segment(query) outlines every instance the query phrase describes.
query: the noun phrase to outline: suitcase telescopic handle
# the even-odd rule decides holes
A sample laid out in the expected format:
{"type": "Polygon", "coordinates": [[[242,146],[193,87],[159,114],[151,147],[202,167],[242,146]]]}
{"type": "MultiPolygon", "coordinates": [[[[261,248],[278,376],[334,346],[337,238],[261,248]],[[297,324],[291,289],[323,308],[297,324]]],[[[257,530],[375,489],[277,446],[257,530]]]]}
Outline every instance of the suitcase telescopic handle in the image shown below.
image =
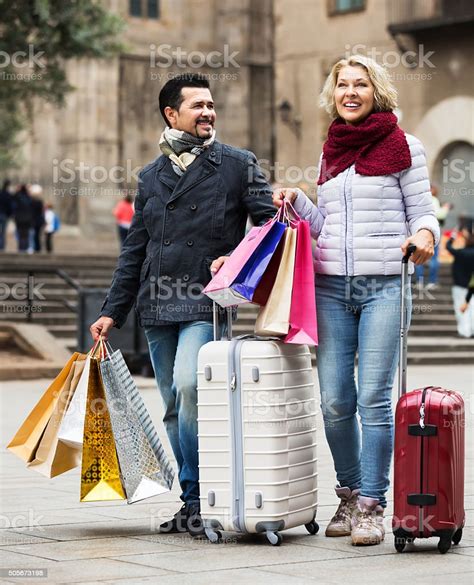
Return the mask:
{"type": "MultiPolygon", "coordinates": [[[[219,308],[216,302],[213,300],[213,337],[214,341],[218,341],[220,339],[219,332],[219,308]]],[[[227,332],[227,340],[232,340],[232,307],[226,307],[227,332]]]]}
{"type": "Polygon", "coordinates": [[[401,286],[401,303],[400,326],[399,353],[399,377],[398,392],[399,398],[406,393],[407,385],[407,324],[408,320],[407,309],[407,289],[409,285],[408,273],[409,271],[409,260],[412,254],[416,251],[416,246],[413,244],[409,244],[406,254],[402,257],[401,286]]]}

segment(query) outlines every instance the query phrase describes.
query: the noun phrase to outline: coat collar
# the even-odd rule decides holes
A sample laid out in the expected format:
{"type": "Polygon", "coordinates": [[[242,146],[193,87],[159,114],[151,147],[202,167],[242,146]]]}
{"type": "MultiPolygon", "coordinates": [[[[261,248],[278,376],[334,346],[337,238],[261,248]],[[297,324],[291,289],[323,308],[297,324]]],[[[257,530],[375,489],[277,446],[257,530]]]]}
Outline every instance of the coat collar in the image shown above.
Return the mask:
{"type": "Polygon", "coordinates": [[[208,149],[199,156],[182,176],[178,176],[173,169],[169,158],[163,155],[159,158],[157,166],[155,179],[160,181],[169,187],[172,192],[171,197],[164,203],[168,203],[178,198],[190,189],[217,171],[217,167],[222,163],[222,144],[216,141],[208,149]]]}

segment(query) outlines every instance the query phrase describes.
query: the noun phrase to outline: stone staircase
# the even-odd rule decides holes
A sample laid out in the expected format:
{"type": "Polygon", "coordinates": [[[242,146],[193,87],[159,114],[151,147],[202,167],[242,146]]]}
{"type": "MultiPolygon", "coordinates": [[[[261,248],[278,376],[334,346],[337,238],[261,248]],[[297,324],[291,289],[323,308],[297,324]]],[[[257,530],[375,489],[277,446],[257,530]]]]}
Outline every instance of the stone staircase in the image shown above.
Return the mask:
{"type": "MultiPolygon", "coordinates": [[[[0,320],[23,322],[27,320],[27,314],[24,310],[27,302],[23,298],[21,283],[26,282],[28,271],[34,272],[34,282],[42,298],[35,298],[30,313],[30,322],[44,325],[67,349],[74,350],[76,346],[77,330],[77,317],[73,309],[77,308],[77,289],[57,275],[48,271],[59,269],[65,271],[67,275],[83,287],[94,287],[105,288],[109,287],[117,256],[103,253],[92,255],[32,255],[1,254],[0,259],[0,320]]],[[[440,287],[433,291],[413,289],[414,299],[412,323],[409,338],[409,362],[421,364],[474,363],[474,339],[462,339],[457,337],[450,288],[450,266],[442,264],[440,272],[440,287]]],[[[258,308],[252,305],[244,305],[239,308],[238,320],[234,325],[234,335],[252,332],[258,308]]]]}

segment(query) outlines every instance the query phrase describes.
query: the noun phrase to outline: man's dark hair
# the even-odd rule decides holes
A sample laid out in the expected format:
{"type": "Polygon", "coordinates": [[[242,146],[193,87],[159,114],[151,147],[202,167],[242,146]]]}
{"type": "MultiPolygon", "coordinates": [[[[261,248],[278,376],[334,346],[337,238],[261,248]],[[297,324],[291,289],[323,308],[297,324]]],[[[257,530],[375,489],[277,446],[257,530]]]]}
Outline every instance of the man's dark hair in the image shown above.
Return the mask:
{"type": "Polygon", "coordinates": [[[168,106],[178,111],[184,99],[180,90],[185,87],[210,88],[209,82],[202,74],[190,73],[184,73],[171,79],[164,85],[159,94],[159,108],[162,116],[169,127],[171,126],[163,110],[168,106]]]}

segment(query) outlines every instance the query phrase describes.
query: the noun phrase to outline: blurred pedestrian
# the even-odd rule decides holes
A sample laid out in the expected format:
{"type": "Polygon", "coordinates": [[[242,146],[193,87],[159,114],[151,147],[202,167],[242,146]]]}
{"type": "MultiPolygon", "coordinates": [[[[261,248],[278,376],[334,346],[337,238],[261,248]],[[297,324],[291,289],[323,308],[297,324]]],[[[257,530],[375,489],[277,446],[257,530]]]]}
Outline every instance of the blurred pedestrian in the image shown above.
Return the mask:
{"type": "Polygon", "coordinates": [[[457,322],[457,330],[459,336],[469,338],[474,336],[474,305],[471,303],[464,307],[469,290],[470,281],[474,270],[474,243],[473,220],[468,221],[464,221],[460,231],[464,244],[464,248],[454,248],[453,243],[457,236],[457,232],[453,231],[447,243],[447,249],[454,257],[454,261],[452,267],[453,283],[452,292],[454,308],[457,322]]]}
{"type": "Polygon", "coordinates": [[[461,305],[460,310],[463,313],[465,313],[469,306],[470,301],[474,293],[474,273],[473,273],[470,280],[468,284],[468,291],[466,295],[464,303],[461,305]]]}
{"type": "MultiPolygon", "coordinates": [[[[425,266],[428,266],[429,271],[428,278],[427,290],[433,289],[438,286],[439,262],[439,243],[434,250],[434,254],[427,264],[415,265],[415,272],[417,284],[419,288],[423,287],[424,281],[424,274],[425,266]]],[[[435,213],[441,228],[443,227],[447,216],[452,205],[448,203],[441,204],[441,203],[438,197],[438,189],[435,185],[431,185],[431,191],[433,204],[435,211],[435,213]]]]}
{"type": "Polygon", "coordinates": [[[134,213],[133,197],[128,193],[115,207],[113,213],[116,219],[118,229],[120,244],[122,248],[126,238],[133,219],[134,213]]]}
{"type": "Polygon", "coordinates": [[[39,184],[34,184],[30,186],[29,191],[31,196],[32,216],[32,224],[30,232],[30,242],[29,249],[36,253],[41,252],[41,237],[43,228],[45,224],[44,209],[44,202],[41,197],[43,190],[39,184]]]}
{"type": "Polygon", "coordinates": [[[28,188],[26,184],[20,185],[12,199],[13,215],[16,227],[18,243],[18,251],[27,253],[29,246],[30,228],[31,230],[33,223],[32,200],[28,188]]]}
{"type": "Polygon", "coordinates": [[[52,204],[48,203],[45,207],[45,226],[44,230],[45,234],[45,239],[46,251],[49,253],[53,252],[53,237],[55,233],[59,230],[60,226],[60,222],[59,217],[55,212],[52,204]]]}
{"type": "Polygon", "coordinates": [[[2,188],[0,192],[0,251],[5,250],[7,230],[8,221],[12,213],[12,204],[11,185],[11,181],[5,180],[3,184],[2,188]]]}

